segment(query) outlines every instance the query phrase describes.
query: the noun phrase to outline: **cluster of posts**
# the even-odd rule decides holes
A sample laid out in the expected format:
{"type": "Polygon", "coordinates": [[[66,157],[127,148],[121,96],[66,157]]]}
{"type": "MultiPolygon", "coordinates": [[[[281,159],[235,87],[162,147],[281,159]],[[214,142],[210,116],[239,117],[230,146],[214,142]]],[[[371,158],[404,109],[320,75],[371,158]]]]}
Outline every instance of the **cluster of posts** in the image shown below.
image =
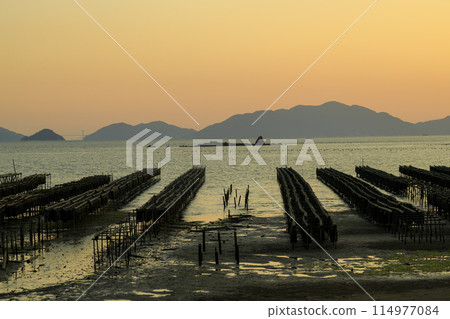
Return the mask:
{"type": "MultiPolygon", "coordinates": [[[[198,243],[198,262],[199,266],[202,266],[204,261],[204,257],[206,250],[206,229],[202,229],[202,243],[198,243]]],[[[215,264],[218,265],[220,264],[220,259],[219,259],[223,252],[222,245],[226,242],[222,240],[220,230],[217,233],[217,246],[214,247],[215,264]]],[[[240,262],[239,247],[236,230],[235,229],[233,233],[234,243],[234,257],[237,266],[240,262]]]]}
{"type": "Polygon", "coordinates": [[[388,230],[402,241],[406,242],[408,238],[413,241],[426,239],[425,241],[431,242],[435,239],[443,242],[445,241],[443,229],[444,224],[438,217],[428,214],[412,205],[408,203],[400,202],[393,197],[385,194],[376,189],[376,188],[361,180],[331,168],[316,169],[317,178],[327,185],[350,205],[354,207],[372,222],[388,230]]]}
{"type": "Polygon", "coordinates": [[[125,261],[127,266],[133,249],[136,249],[137,244],[145,244],[146,241],[151,239],[152,233],[156,236],[161,225],[166,222],[179,219],[182,212],[193,199],[205,180],[205,167],[194,167],[178,177],[168,185],[158,194],[154,196],[141,207],[129,215],[128,219],[121,223],[113,225],[94,235],[93,243],[94,266],[96,269],[105,265],[109,266],[116,265],[119,259],[125,261]]]}
{"type": "Polygon", "coordinates": [[[450,219],[450,167],[442,166],[431,166],[429,171],[411,166],[400,166],[399,171],[404,177],[408,179],[410,187],[407,195],[408,198],[426,208],[428,212],[442,216],[445,218],[450,219]]]}
{"type": "MultiPolygon", "coordinates": [[[[233,195],[233,186],[231,183],[227,190],[223,189],[223,193],[224,193],[222,197],[224,210],[229,206],[229,202],[231,198],[233,195]]],[[[248,184],[244,197],[244,209],[248,210],[249,208],[249,196],[250,192],[248,184]]],[[[242,194],[241,196],[240,194],[238,198],[238,191],[239,190],[235,189],[235,194],[233,198],[234,202],[234,208],[236,208],[240,206],[242,194]]]]}
{"type": "Polygon", "coordinates": [[[427,170],[418,168],[411,166],[399,166],[399,172],[406,176],[411,177],[430,183],[431,185],[435,185],[443,188],[450,189],[450,175],[438,171],[432,170],[427,170]]]}
{"type": "Polygon", "coordinates": [[[297,241],[297,236],[299,231],[303,242],[307,248],[312,241],[312,238],[320,244],[328,239],[335,245],[337,241],[337,227],[333,222],[329,214],[322,206],[310,186],[301,176],[298,172],[291,168],[277,168],[277,177],[283,199],[284,205],[287,215],[287,229],[290,235],[290,240],[293,246],[297,241]]]}
{"type": "Polygon", "coordinates": [[[150,175],[144,172],[138,171],[111,182],[105,185],[85,192],[81,194],[46,206],[45,213],[50,221],[70,222],[74,225],[88,215],[94,214],[105,208],[109,208],[113,202],[115,206],[120,206],[120,202],[127,202],[133,197],[157,182],[159,179],[160,175],[150,175]]]}
{"type": "Polygon", "coordinates": [[[21,179],[22,179],[22,173],[18,173],[16,172],[14,173],[0,174],[0,185],[2,185],[5,183],[15,182],[21,179]]]}
{"type": "Polygon", "coordinates": [[[367,181],[376,186],[394,194],[402,196],[406,196],[409,185],[409,181],[405,178],[396,176],[387,172],[380,170],[367,166],[356,166],[355,171],[357,176],[367,181]]]}
{"type": "Polygon", "coordinates": [[[83,178],[79,180],[63,184],[47,189],[40,189],[0,198],[0,240],[1,261],[4,269],[8,261],[24,259],[27,253],[44,248],[44,242],[59,237],[61,232],[81,221],[84,217],[102,212],[106,208],[112,207],[124,200],[128,200],[159,179],[159,176],[151,176],[143,172],[136,172],[112,182],[110,175],[97,175],[83,178]]]}
{"type": "Polygon", "coordinates": [[[36,189],[38,186],[45,185],[50,174],[35,174],[18,179],[10,181],[11,182],[0,183],[0,198],[17,194],[36,189]]]}
{"type": "MultiPolygon", "coordinates": [[[[95,270],[102,265],[105,264],[109,266],[115,264],[120,259],[124,261],[127,267],[129,264],[130,258],[132,255],[132,250],[136,251],[137,244],[134,240],[146,230],[136,222],[135,214],[131,213],[126,220],[109,226],[105,229],[95,234],[93,238],[93,250],[94,268],[95,270]]],[[[141,239],[141,243],[145,242],[146,237],[151,237],[151,233],[147,232],[141,239]]],[[[157,230],[157,226],[153,230],[156,235],[157,230]]]]}

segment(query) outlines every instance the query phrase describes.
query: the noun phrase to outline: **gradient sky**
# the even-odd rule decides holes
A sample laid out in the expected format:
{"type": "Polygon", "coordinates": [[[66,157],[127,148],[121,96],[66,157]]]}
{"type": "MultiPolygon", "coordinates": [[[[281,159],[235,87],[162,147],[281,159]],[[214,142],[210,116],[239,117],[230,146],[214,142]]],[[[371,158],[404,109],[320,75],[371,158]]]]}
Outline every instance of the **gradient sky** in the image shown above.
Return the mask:
{"type": "MultiPolygon", "coordinates": [[[[63,135],[79,134],[83,128],[87,134],[114,122],[134,124],[159,120],[184,127],[199,128],[221,121],[234,114],[266,109],[373,1],[369,0],[191,0],[78,0],[199,122],[199,127],[169,99],[120,49],[108,36],[104,33],[70,0],[0,0],[0,126],[25,134],[31,134],[46,126],[63,135]]],[[[412,122],[442,118],[450,114],[450,0],[381,0],[272,108],[288,108],[300,104],[319,104],[332,100],[365,106],[379,112],[383,111],[412,122]]]]}

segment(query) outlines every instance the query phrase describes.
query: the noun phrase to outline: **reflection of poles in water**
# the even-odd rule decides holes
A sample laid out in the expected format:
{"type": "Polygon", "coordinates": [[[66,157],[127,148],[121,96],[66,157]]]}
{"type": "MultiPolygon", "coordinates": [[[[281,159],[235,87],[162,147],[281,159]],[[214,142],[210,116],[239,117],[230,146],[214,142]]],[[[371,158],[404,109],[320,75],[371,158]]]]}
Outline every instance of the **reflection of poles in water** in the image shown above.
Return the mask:
{"type": "Polygon", "coordinates": [[[218,264],[219,264],[219,259],[218,254],[217,247],[215,247],[215,263],[218,264]]]}
{"type": "MultiPolygon", "coordinates": [[[[233,186],[231,183],[228,188],[228,189],[223,188],[222,202],[224,211],[225,211],[229,204],[232,196],[233,197],[232,202],[233,204],[234,202],[234,208],[236,209],[241,203],[242,195],[238,194],[238,191],[235,187],[234,192],[234,198],[233,195],[233,186]]],[[[248,184],[244,197],[244,209],[248,210],[249,208],[249,197],[250,189],[249,191],[249,186],[248,184]]],[[[230,212],[227,213],[230,215],[230,212]]]]}
{"type": "Polygon", "coordinates": [[[232,190],[231,192],[232,186],[231,184],[230,186],[226,191],[224,187],[223,191],[224,195],[223,196],[223,201],[224,209],[228,206],[230,195],[232,195],[232,190]]]}
{"type": "Polygon", "coordinates": [[[202,232],[202,237],[203,251],[205,251],[206,247],[206,236],[205,229],[203,229],[202,232]]]}
{"type": "Polygon", "coordinates": [[[249,196],[250,191],[249,190],[249,184],[248,187],[246,191],[245,198],[245,209],[248,210],[249,196]]]}
{"type": "Polygon", "coordinates": [[[221,240],[220,231],[218,233],[218,240],[219,254],[222,254],[222,244],[221,240]]]}
{"type": "Polygon", "coordinates": [[[237,234],[235,229],[234,234],[234,238],[235,254],[235,260],[237,265],[239,265],[239,246],[237,240],[237,234]]]}
{"type": "MultiPolygon", "coordinates": [[[[243,199],[244,203],[244,209],[248,211],[249,203],[250,189],[250,185],[247,185],[244,196],[238,194],[238,191],[235,187],[233,195],[233,184],[229,184],[231,185],[227,189],[223,189],[222,201],[224,214],[226,214],[226,210],[230,202],[235,204],[234,205],[235,210],[236,209],[241,206],[241,199],[243,199]],[[233,197],[232,201],[231,197],[233,197]]],[[[231,218],[231,212],[229,208],[228,211],[228,218],[231,218]]]]}

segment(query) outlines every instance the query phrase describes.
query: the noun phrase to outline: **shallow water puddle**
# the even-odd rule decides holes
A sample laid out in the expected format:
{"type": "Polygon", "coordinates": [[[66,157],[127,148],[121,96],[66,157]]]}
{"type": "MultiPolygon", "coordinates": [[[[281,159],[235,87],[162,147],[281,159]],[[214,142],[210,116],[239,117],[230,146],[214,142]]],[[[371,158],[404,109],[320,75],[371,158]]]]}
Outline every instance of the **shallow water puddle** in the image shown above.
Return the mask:
{"type": "Polygon", "coordinates": [[[203,290],[196,290],[192,292],[196,293],[205,294],[211,293],[209,292],[211,291],[203,290]]]}
{"type": "MultiPolygon", "coordinates": [[[[231,277],[251,275],[271,276],[282,277],[291,277],[318,278],[333,278],[338,275],[330,272],[336,270],[331,268],[325,269],[319,266],[310,267],[304,267],[300,264],[294,263],[285,264],[281,262],[268,260],[270,261],[261,263],[251,262],[242,263],[238,265],[234,263],[224,263],[220,265],[210,265],[206,272],[203,272],[196,276],[210,276],[216,273],[224,272],[226,277],[231,277]]],[[[281,256],[285,259],[290,259],[290,256],[281,256]]]]}
{"type": "Polygon", "coordinates": [[[170,296],[172,292],[172,290],[166,289],[154,289],[153,292],[147,292],[134,290],[133,293],[139,296],[148,296],[152,298],[160,298],[170,296]]]}
{"type": "Polygon", "coordinates": [[[375,269],[383,267],[388,261],[384,260],[381,258],[373,256],[369,256],[366,258],[360,257],[338,258],[336,260],[339,264],[341,266],[348,271],[350,271],[356,274],[361,274],[370,269],[375,269]]]}

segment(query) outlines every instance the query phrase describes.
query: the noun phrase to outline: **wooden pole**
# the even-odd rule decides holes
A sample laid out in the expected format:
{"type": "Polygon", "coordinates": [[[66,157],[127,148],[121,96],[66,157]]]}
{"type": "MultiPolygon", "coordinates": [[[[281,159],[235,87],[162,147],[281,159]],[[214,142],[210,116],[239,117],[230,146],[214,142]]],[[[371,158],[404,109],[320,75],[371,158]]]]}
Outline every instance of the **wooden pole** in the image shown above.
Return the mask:
{"type": "Polygon", "coordinates": [[[5,269],[6,269],[7,259],[8,259],[6,243],[5,234],[6,233],[2,232],[2,242],[3,258],[3,263],[2,268],[5,269]]]}
{"type": "MultiPolygon", "coordinates": [[[[14,254],[14,241],[12,233],[10,233],[10,246],[12,254],[14,254]]],[[[15,232],[14,233],[15,235],[15,232]]]]}
{"type": "Polygon", "coordinates": [[[198,258],[199,266],[202,266],[202,248],[201,246],[203,245],[199,244],[198,245],[198,258]]]}
{"type": "Polygon", "coordinates": [[[47,212],[45,210],[44,214],[45,230],[46,236],[46,240],[50,239],[49,238],[49,227],[48,222],[49,224],[47,212]]]}
{"type": "Polygon", "coordinates": [[[31,248],[33,245],[33,241],[34,237],[33,239],[32,223],[32,218],[30,217],[29,229],[30,243],[31,248]]]}
{"type": "Polygon", "coordinates": [[[93,238],[93,255],[94,267],[94,271],[96,271],[96,254],[95,245],[95,241],[93,238]]]}
{"type": "Polygon", "coordinates": [[[218,232],[218,241],[219,253],[222,254],[222,245],[220,232],[218,232]]]}
{"type": "Polygon", "coordinates": [[[38,230],[38,247],[40,247],[41,241],[41,219],[39,215],[38,218],[38,226],[37,224],[38,230]]]}
{"type": "Polygon", "coordinates": [[[20,244],[22,251],[24,247],[24,234],[23,221],[21,221],[20,228],[20,244]]]}
{"type": "Polygon", "coordinates": [[[18,260],[18,255],[17,240],[17,232],[14,232],[14,247],[15,259],[18,260]]]}

